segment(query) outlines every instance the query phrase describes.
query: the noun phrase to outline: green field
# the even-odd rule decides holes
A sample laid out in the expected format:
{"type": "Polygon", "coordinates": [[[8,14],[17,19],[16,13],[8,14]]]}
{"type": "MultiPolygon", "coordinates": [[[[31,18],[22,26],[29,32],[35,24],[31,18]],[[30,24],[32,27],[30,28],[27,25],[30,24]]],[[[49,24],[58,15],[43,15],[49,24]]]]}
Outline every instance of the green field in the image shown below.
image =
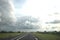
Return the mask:
{"type": "Polygon", "coordinates": [[[7,38],[16,36],[22,34],[20,33],[0,33],[0,38],[7,38]]]}
{"type": "Polygon", "coordinates": [[[60,35],[54,34],[48,34],[36,33],[32,33],[40,40],[40,39],[45,40],[60,40],[60,35]]]}

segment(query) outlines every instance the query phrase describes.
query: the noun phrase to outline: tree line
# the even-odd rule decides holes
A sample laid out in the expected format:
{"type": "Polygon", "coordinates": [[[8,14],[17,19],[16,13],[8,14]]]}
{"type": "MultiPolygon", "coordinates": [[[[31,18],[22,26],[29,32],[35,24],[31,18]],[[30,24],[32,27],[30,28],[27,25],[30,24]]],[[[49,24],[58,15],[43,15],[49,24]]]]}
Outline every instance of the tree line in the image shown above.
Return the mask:
{"type": "Polygon", "coordinates": [[[59,37],[60,33],[60,30],[59,32],[55,31],[49,32],[46,31],[42,32],[38,32],[36,33],[45,34],[49,34],[58,35],[59,37]]]}
{"type": "Polygon", "coordinates": [[[13,31],[0,31],[0,33],[20,33],[20,31],[15,32],[13,31]]]}

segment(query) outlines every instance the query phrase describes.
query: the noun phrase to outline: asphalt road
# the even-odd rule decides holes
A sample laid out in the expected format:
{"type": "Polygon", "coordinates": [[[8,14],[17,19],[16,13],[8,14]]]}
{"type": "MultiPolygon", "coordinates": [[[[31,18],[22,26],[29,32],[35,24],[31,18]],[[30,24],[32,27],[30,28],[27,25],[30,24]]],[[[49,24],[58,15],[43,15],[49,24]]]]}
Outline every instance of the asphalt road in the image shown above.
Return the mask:
{"type": "Polygon", "coordinates": [[[27,34],[27,35],[20,39],[17,40],[38,40],[36,37],[31,34],[27,34]]]}
{"type": "Polygon", "coordinates": [[[0,39],[1,40],[39,40],[37,38],[30,33],[26,33],[28,34],[17,36],[12,38],[0,39]]]}

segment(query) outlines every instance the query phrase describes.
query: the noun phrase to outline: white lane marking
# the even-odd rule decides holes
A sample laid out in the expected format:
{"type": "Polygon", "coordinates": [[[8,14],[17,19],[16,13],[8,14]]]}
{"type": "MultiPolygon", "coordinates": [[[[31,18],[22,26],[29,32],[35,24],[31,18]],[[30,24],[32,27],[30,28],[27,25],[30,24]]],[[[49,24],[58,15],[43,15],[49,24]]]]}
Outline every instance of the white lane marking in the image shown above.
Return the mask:
{"type": "Polygon", "coordinates": [[[23,38],[29,34],[27,34],[17,39],[18,40],[22,39],[23,38]]]}
{"type": "Polygon", "coordinates": [[[16,37],[10,40],[14,40],[20,37],[21,36],[18,36],[16,37]]]}
{"type": "Polygon", "coordinates": [[[34,35],[33,38],[34,36],[35,40],[38,40],[38,37],[37,39],[34,35]]]}
{"type": "Polygon", "coordinates": [[[35,38],[35,40],[38,40],[38,38],[35,38]]]}
{"type": "Polygon", "coordinates": [[[23,36],[21,37],[15,40],[19,40],[25,37],[26,36],[23,36]]]}
{"type": "MultiPolygon", "coordinates": [[[[29,34],[27,34],[23,36],[22,37],[18,36],[15,38],[10,40],[16,40],[14,39],[19,40],[23,38],[29,34]],[[19,39],[19,37],[20,37],[20,38],[19,39]]],[[[34,35],[33,37],[35,37],[35,40],[38,40],[38,37],[37,39],[34,35]]]]}
{"type": "Polygon", "coordinates": [[[10,40],[15,40],[17,38],[21,36],[18,36],[12,39],[10,40]]]}
{"type": "Polygon", "coordinates": [[[27,34],[23,36],[22,37],[18,36],[10,40],[16,40],[14,39],[18,40],[21,39],[27,35],[27,34]]]}

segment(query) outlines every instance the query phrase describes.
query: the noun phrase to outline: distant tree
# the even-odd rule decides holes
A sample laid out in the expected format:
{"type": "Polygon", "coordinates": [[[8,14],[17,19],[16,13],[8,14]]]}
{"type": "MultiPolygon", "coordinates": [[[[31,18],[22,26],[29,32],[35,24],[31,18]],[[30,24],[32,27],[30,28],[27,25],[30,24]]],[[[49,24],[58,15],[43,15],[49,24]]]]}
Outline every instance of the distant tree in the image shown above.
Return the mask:
{"type": "Polygon", "coordinates": [[[17,32],[20,33],[20,31],[17,32]]]}
{"type": "Polygon", "coordinates": [[[7,31],[1,31],[0,33],[7,33],[7,31]]]}
{"type": "Polygon", "coordinates": [[[8,33],[15,33],[13,31],[9,31],[8,33]]]}

